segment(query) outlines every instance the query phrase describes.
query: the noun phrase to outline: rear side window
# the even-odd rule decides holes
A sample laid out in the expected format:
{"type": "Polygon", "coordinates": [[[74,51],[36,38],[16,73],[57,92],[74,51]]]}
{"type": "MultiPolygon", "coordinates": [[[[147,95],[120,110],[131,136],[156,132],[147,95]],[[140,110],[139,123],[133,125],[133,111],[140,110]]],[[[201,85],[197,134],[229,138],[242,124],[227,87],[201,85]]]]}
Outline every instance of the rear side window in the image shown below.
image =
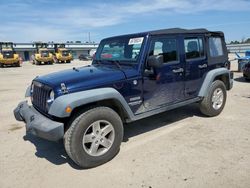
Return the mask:
{"type": "Polygon", "coordinates": [[[177,39],[173,38],[166,38],[160,37],[162,38],[157,38],[152,40],[150,54],[149,52],[149,56],[154,55],[163,55],[164,63],[172,62],[174,61],[178,61],[177,41],[177,39]]]}
{"type": "Polygon", "coordinates": [[[196,37],[194,38],[188,38],[184,39],[185,50],[186,58],[187,59],[192,59],[204,57],[204,50],[203,39],[200,37],[196,37]]]}
{"type": "Polygon", "coordinates": [[[222,56],[223,55],[222,40],[220,37],[210,37],[209,40],[209,47],[210,55],[211,57],[215,57],[222,56]]]}

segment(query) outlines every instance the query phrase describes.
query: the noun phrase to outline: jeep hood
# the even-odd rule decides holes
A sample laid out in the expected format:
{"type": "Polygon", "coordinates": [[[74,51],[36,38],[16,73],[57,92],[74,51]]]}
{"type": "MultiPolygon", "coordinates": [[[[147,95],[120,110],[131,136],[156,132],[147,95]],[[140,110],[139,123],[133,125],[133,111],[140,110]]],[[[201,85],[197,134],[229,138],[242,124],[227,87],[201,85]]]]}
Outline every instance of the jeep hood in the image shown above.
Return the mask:
{"type": "Polygon", "coordinates": [[[91,65],[83,67],[70,69],[38,77],[34,80],[43,83],[50,86],[59,91],[61,88],[61,83],[65,84],[70,93],[75,92],[81,90],[95,88],[111,84],[114,82],[121,81],[125,79],[125,75],[123,71],[112,66],[95,66],[91,65]]]}

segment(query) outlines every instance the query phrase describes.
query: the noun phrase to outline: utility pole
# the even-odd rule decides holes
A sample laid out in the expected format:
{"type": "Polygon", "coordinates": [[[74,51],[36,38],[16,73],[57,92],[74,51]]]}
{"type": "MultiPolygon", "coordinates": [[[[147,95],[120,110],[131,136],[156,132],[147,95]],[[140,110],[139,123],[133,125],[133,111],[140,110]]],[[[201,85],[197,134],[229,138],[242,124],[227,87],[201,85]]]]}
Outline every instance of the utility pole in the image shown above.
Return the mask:
{"type": "Polygon", "coordinates": [[[88,34],[89,44],[91,42],[90,37],[90,31],[88,34]]]}

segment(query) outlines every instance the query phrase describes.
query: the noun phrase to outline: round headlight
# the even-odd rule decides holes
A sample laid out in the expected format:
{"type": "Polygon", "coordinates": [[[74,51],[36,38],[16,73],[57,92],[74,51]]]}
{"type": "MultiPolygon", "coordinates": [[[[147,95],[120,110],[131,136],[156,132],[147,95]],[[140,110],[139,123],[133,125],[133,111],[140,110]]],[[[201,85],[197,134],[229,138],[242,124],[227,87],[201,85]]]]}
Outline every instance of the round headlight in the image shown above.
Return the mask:
{"type": "Polygon", "coordinates": [[[53,89],[50,93],[50,100],[54,101],[52,100],[54,100],[54,96],[55,96],[53,89]]]}

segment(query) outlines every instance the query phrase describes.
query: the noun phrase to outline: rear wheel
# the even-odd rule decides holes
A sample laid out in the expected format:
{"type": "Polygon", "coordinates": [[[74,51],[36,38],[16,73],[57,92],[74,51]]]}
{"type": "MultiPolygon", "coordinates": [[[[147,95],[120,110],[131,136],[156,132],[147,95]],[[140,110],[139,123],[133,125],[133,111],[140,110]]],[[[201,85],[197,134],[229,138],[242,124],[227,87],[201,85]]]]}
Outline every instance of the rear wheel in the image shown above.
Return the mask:
{"type": "Polygon", "coordinates": [[[71,63],[71,61],[69,60],[67,60],[66,63],[71,63]]]}
{"type": "Polygon", "coordinates": [[[113,110],[107,107],[96,107],[85,112],[79,115],[72,119],[72,123],[66,132],[64,136],[64,143],[65,149],[70,158],[78,165],[84,168],[89,168],[97,166],[107,162],[113,158],[118,152],[123,138],[123,125],[121,119],[117,113],[113,110]]]}
{"type": "Polygon", "coordinates": [[[204,115],[212,117],[215,116],[219,115],[223,109],[225,105],[227,95],[226,94],[226,89],[225,85],[222,81],[218,80],[215,80],[212,84],[208,91],[207,96],[204,97],[200,104],[200,110],[204,115]]]}

